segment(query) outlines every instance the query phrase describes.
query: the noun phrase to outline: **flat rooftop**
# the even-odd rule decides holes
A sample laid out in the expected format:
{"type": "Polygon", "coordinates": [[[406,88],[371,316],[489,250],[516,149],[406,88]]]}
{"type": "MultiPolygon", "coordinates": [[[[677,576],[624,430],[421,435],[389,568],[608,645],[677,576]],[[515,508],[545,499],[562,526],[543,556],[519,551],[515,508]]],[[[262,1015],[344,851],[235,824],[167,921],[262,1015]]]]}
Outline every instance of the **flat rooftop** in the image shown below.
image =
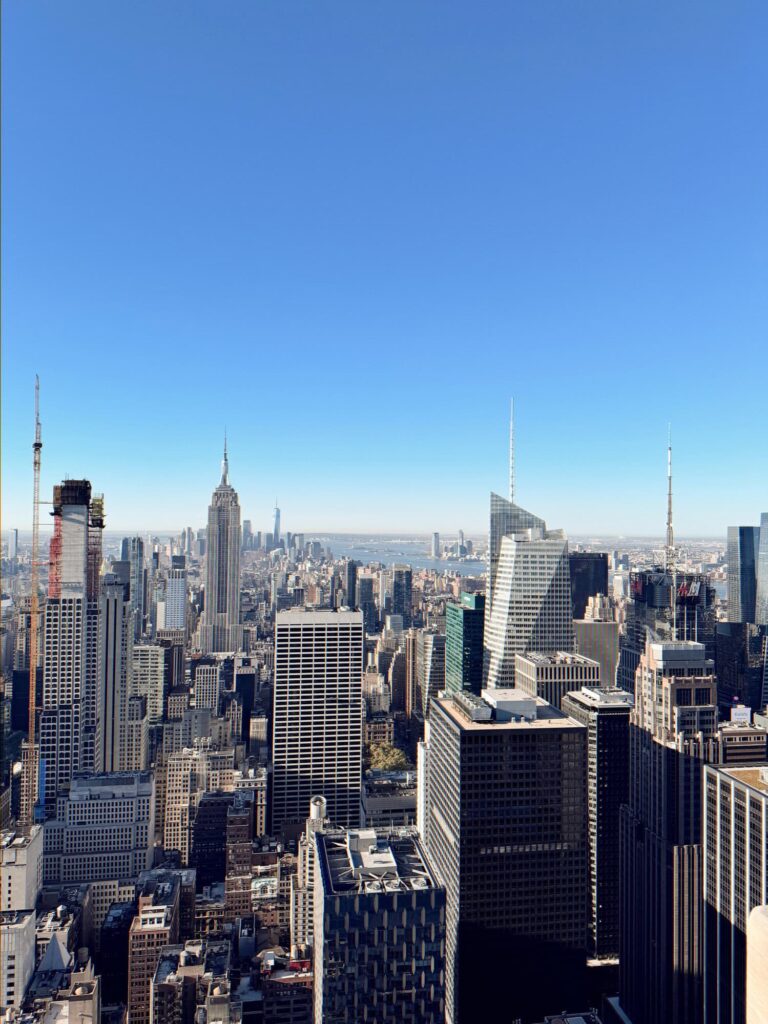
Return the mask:
{"type": "Polygon", "coordinates": [[[718,769],[723,774],[755,790],[764,796],[768,796],[768,767],[755,766],[757,767],[722,767],[718,769]]]}
{"type": "Polygon", "coordinates": [[[422,890],[435,888],[437,883],[427,862],[415,830],[404,829],[378,833],[372,828],[316,833],[316,842],[326,889],[331,894],[356,894],[422,890]]]}
{"type": "MultiPolygon", "coordinates": [[[[526,730],[583,729],[581,724],[550,704],[541,697],[523,694],[526,700],[535,705],[536,718],[501,720],[472,720],[453,698],[438,698],[433,701],[462,729],[472,732],[497,732],[526,730]]],[[[508,690],[496,692],[507,694],[515,694],[523,691],[508,690]]]]}
{"type": "Polygon", "coordinates": [[[0,849],[4,850],[9,849],[19,849],[26,848],[41,831],[41,825],[34,825],[28,834],[11,829],[0,832],[0,849]]]}
{"type": "Polygon", "coordinates": [[[599,663],[592,659],[580,654],[571,652],[558,651],[556,652],[527,652],[523,654],[516,654],[516,660],[525,661],[537,666],[579,666],[599,668],[599,663]]]}
{"type": "Polygon", "coordinates": [[[12,910],[0,911],[0,926],[14,926],[22,923],[31,916],[35,915],[34,909],[26,910],[12,910]]]}
{"type": "Polygon", "coordinates": [[[363,624],[363,613],[355,611],[341,611],[337,612],[325,611],[307,611],[299,609],[291,609],[277,612],[276,625],[305,626],[309,627],[314,626],[359,624],[363,624]]]}
{"type": "Polygon", "coordinates": [[[583,687],[578,690],[569,692],[566,697],[570,700],[576,701],[586,707],[623,707],[632,708],[635,702],[632,694],[619,688],[604,689],[596,687],[583,687]]]}

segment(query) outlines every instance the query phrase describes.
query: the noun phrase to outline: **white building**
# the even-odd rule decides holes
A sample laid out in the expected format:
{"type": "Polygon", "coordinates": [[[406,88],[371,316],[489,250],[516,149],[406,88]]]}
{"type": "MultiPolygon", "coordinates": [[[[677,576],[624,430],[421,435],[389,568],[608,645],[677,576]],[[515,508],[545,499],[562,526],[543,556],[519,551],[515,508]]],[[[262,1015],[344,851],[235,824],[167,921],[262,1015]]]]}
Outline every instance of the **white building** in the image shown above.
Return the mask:
{"type": "Polygon", "coordinates": [[[561,707],[562,698],[568,693],[586,686],[600,687],[600,667],[599,663],[581,655],[562,651],[551,653],[531,651],[525,654],[517,654],[515,658],[515,683],[516,687],[531,695],[540,697],[557,708],[561,707]]]}
{"type": "Polygon", "coordinates": [[[24,910],[8,910],[0,912],[0,1013],[10,1007],[19,1007],[35,967],[35,925],[36,917],[33,908],[24,910]]]}
{"type": "Polygon", "coordinates": [[[43,858],[43,830],[41,826],[33,825],[27,836],[11,831],[0,832],[0,910],[5,911],[30,909],[35,907],[42,884],[43,858]]]}
{"type": "Polygon", "coordinates": [[[165,615],[163,629],[185,629],[186,622],[187,588],[187,569],[171,568],[167,574],[165,594],[165,615]]]}
{"type": "Polygon", "coordinates": [[[197,709],[208,708],[214,716],[218,714],[219,704],[222,687],[222,674],[220,662],[215,660],[210,663],[204,662],[198,663],[195,668],[193,694],[194,692],[194,704],[197,709]]]}
{"type": "Polygon", "coordinates": [[[502,538],[497,566],[492,608],[486,623],[485,644],[485,684],[490,687],[510,688],[515,686],[515,656],[530,651],[553,652],[559,651],[570,652],[574,647],[568,545],[564,532],[535,527],[502,538]]]}
{"type": "Polygon", "coordinates": [[[359,823],[362,780],[363,699],[362,688],[364,633],[362,612],[320,612],[288,611],[277,614],[276,628],[273,732],[273,789],[272,830],[277,833],[286,823],[298,824],[304,821],[311,797],[320,795],[326,798],[328,817],[333,824],[349,827],[359,823]]]}
{"type": "Polygon", "coordinates": [[[305,829],[299,841],[297,873],[291,876],[290,907],[290,927],[291,945],[304,946],[313,944],[313,901],[315,866],[315,834],[330,825],[326,815],[326,800],[322,797],[315,797],[310,801],[309,816],[306,821],[305,829]]]}
{"type": "Polygon", "coordinates": [[[45,823],[44,878],[47,883],[86,881],[135,877],[152,864],[155,814],[155,789],[153,772],[147,771],[75,775],[69,793],[57,799],[56,817],[45,823]]]}
{"type": "Polygon", "coordinates": [[[165,661],[167,648],[159,645],[147,644],[138,644],[133,647],[131,695],[146,697],[148,718],[151,723],[161,722],[163,716],[166,687],[166,678],[165,661]]]}

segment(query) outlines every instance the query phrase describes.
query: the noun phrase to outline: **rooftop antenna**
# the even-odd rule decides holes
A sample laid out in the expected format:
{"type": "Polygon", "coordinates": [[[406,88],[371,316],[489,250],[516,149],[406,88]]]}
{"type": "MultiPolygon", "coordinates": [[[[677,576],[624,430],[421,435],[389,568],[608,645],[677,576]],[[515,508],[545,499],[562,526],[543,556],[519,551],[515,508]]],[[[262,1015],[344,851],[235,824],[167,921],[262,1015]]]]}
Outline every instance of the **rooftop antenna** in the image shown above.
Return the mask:
{"type": "Polygon", "coordinates": [[[676,556],[674,544],[673,513],[672,457],[671,426],[670,422],[668,432],[667,465],[668,492],[667,505],[666,539],[664,561],[665,571],[672,575],[671,596],[672,624],[672,639],[677,640],[677,579],[676,556]]]}
{"type": "Polygon", "coordinates": [[[224,448],[222,464],[222,484],[228,484],[228,461],[227,440],[226,427],[224,433],[224,448]]]}
{"type": "Polygon", "coordinates": [[[671,424],[669,426],[667,457],[667,473],[668,487],[666,533],[665,558],[665,569],[671,572],[674,568],[675,557],[674,542],[673,517],[673,496],[672,473],[672,457],[671,424]]]}
{"type": "Polygon", "coordinates": [[[511,397],[510,402],[509,442],[509,498],[510,502],[514,502],[514,480],[515,476],[514,453],[514,399],[511,397]]]}
{"type": "Polygon", "coordinates": [[[33,445],[33,505],[31,571],[29,662],[28,739],[23,745],[22,756],[23,766],[20,817],[22,826],[31,827],[34,822],[38,780],[37,750],[35,741],[36,725],[36,693],[38,650],[39,588],[39,501],[42,444],[39,408],[39,376],[35,375],[35,435],[33,445]]]}

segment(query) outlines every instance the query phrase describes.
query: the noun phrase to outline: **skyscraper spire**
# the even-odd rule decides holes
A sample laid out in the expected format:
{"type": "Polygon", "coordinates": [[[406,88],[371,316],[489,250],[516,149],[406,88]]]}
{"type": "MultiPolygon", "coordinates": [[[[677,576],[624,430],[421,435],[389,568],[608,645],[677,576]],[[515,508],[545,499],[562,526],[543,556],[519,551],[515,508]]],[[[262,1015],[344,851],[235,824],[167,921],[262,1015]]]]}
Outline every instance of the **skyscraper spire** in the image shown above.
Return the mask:
{"type": "Polygon", "coordinates": [[[509,498],[510,502],[514,502],[514,399],[510,398],[510,405],[509,442],[509,498]]]}
{"type": "Polygon", "coordinates": [[[674,569],[674,542],[673,519],[673,499],[672,476],[672,455],[671,432],[671,425],[670,423],[668,440],[667,459],[668,495],[667,508],[666,533],[665,556],[665,569],[670,570],[674,569]]]}
{"type": "Polygon", "coordinates": [[[221,465],[222,471],[221,485],[228,485],[228,462],[227,441],[226,430],[225,428],[224,437],[224,449],[222,463],[221,465]]]}

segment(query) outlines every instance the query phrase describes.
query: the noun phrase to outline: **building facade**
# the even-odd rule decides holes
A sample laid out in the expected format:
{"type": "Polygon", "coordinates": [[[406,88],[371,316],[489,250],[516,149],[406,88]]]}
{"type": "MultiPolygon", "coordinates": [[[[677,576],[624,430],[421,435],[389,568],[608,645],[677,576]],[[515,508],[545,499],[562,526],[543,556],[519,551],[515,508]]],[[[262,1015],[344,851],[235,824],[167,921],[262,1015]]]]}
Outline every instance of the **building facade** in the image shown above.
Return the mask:
{"type": "Polygon", "coordinates": [[[551,652],[560,651],[571,652],[574,646],[567,539],[562,531],[553,531],[537,528],[506,536],[502,539],[494,587],[493,606],[485,629],[485,682],[488,687],[510,688],[515,686],[515,655],[530,651],[551,652]]]}
{"type": "Polygon", "coordinates": [[[587,942],[587,843],[586,728],[542,700],[514,690],[485,690],[482,697],[460,692],[432,702],[420,818],[427,851],[446,892],[446,1020],[451,1024],[467,1024],[474,1020],[495,1020],[501,1006],[509,1019],[533,1019],[579,995],[587,942]],[[488,955],[504,970],[488,970],[488,955]]]}
{"type": "Polygon", "coordinates": [[[350,827],[359,823],[362,777],[363,689],[363,616],[361,612],[320,612],[286,611],[277,614],[274,676],[272,829],[275,833],[289,823],[300,826],[305,821],[310,799],[318,795],[326,798],[328,816],[333,824],[350,827]]]}
{"type": "Polygon", "coordinates": [[[620,947],[620,813],[629,796],[629,719],[633,699],[623,690],[585,687],[563,696],[561,710],[587,728],[587,763],[590,903],[588,955],[595,960],[617,959],[620,947]]]}
{"type": "Polygon", "coordinates": [[[715,676],[703,644],[687,641],[648,644],[638,667],[634,706],[630,719],[630,783],[628,804],[622,808],[621,849],[622,904],[621,923],[621,1006],[635,1024],[652,1024],[663,1019],[685,1024],[699,1024],[703,1008],[703,953],[701,939],[702,888],[701,820],[702,816],[702,766],[717,755],[718,718],[715,676]]]}
{"type": "Polygon", "coordinates": [[[574,690],[579,690],[583,687],[600,687],[600,667],[597,662],[578,654],[560,651],[552,653],[531,651],[525,654],[517,654],[515,658],[515,678],[517,688],[531,695],[540,697],[555,707],[560,708],[565,695],[574,690]]]}
{"type": "Polygon", "coordinates": [[[43,869],[45,883],[87,882],[110,879],[135,877],[152,865],[155,819],[155,796],[154,777],[151,771],[74,775],[69,792],[58,797],[55,817],[47,821],[45,827],[43,869]]]}
{"type": "Polygon", "coordinates": [[[54,487],[53,504],[54,530],[50,548],[49,590],[44,619],[43,685],[39,743],[39,788],[42,792],[47,814],[53,811],[58,793],[66,792],[75,771],[100,771],[103,744],[99,735],[103,722],[99,682],[99,569],[101,562],[101,535],[104,524],[103,501],[91,495],[91,483],[86,480],[68,480],[54,487]]]}
{"type": "Polygon", "coordinates": [[[443,1024],[445,971],[445,889],[439,884],[415,832],[404,830],[385,835],[370,829],[318,831],[314,834],[316,861],[314,881],[314,986],[315,1020],[336,1024],[411,1022],[415,1024],[443,1024]]]}
{"type": "Polygon", "coordinates": [[[466,690],[479,695],[482,688],[483,676],[483,651],[485,611],[486,600],[485,595],[462,593],[459,604],[451,602],[446,605],[446,644],[445,667],[445,689],[451,692],[466,690]]]}
{"type": "Polygon", "coordinates": [[[739,623],[754,623],[756,619],[756,596],[760,538],[760,527],[746,526],[728,527],[726,556],[727,560],[728,605],[727,610],[728,621],[739,623]]]}
{"type": "Polygon", "coordinates": [[[702,839],[704,852],[704,899],[705,987],[704,1024],[745,1024],[747,1017],[746,993],[748,920],[752,909],[768,904],[768,767],[722,767],[706,766],[704,770],[704,814],[702,839]]]}
{"type": "Polygon", "coordinates": [[[240,572],[241,528],[238,496],[228,479],[228,458],[225,444],[221,481],[215,490],[209,507],[206,548],[205,604],[200,631],[200,644],[203,652],[238,651],[241,646],[240,603],[240,572]]]}

